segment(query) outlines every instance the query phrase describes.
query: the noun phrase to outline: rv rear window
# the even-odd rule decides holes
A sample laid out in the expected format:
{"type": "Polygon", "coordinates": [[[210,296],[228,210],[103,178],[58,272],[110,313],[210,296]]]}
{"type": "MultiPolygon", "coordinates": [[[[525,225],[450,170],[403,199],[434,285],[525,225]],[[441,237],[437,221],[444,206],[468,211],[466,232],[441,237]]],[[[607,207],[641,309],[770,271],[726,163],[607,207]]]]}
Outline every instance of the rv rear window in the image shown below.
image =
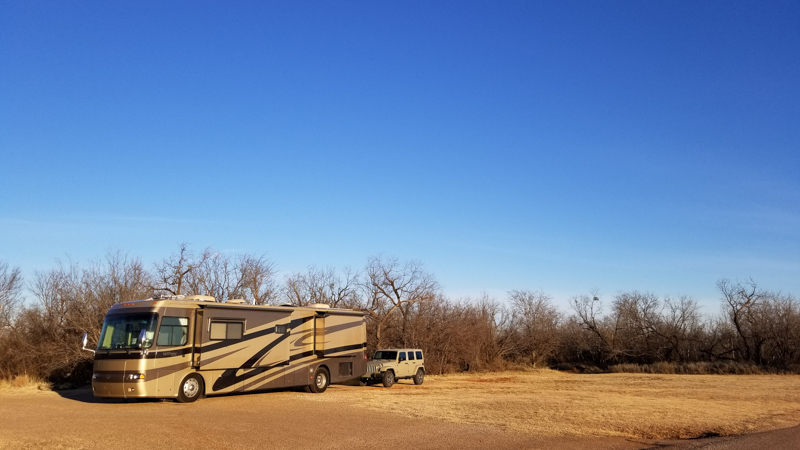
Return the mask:
{"type": "Polygon", "coordinates": [[[231,340],[242,339],[244,324],[241,322],[211,322],[210,327],[210,340],[231,340]]]}

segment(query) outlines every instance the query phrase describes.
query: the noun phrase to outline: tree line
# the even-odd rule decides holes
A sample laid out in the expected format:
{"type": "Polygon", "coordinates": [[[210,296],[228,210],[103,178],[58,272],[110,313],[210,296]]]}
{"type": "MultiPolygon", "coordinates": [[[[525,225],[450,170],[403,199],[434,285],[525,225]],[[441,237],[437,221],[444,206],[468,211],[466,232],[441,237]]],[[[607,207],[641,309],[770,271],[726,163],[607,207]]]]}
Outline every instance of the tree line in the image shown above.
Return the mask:
{"type": "Polygon", "coordinates": [[[19,268],[0,261],[0,379],[26,374],[61,384],[82,385],[90,380],[92,354],[79,349],[79,336],[88,331],[91,343],[97,342],[105,313],[113,304],[151,297],[157,294],[214,296],[219,303],[238,298],[257,305],[289,304],[299,306],[320,303],[363,311],[367,316],[369,353],[379,348],[412,347],[424,349],[429,373],[501,369],[534,366],[584,371],[645,370],[707,373],[800,372],[800,301],[791,295],[763,289],[755,282],[722,280],[717,283],[722,309],[718,315],[702,314],[698,303],[689,296],[660,298],[648,292],[621,292],[606,300],[594,292],[572,297],[566,312],[557,308],[552,298],[542,291],[512,290],[503,300],[487,296],[454,299],[445,295],[435,277],[419,262],[379,256],[371,257],[361,270],[309,267],[306,271],[288,274],[280,281],[273,263],[261,255],[219,253],[210,248],[196,253],[186,243],[148,270],[139,259],[117,252],[87,266],[60,263],[25,282],[19,268]]]}

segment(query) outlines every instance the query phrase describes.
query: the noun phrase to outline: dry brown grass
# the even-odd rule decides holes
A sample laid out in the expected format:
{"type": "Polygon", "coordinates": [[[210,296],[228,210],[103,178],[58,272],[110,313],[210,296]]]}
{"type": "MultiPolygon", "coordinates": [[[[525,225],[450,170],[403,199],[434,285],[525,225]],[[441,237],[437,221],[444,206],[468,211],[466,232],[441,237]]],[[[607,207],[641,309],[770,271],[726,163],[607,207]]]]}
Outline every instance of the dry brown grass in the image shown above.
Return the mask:
{"type": "Polygon", "coordinates": [[[316,397],[319,401],[350,402],[369,409],[382,410],[390,409],[407,416],[437,418],[459,423],[479,424],[529,434],[555,436],[615,436],[663,439],[747,433],[797,425],[800,421],[800,375],[743,375],[574,374],[545,370],[506,373],[429,376],[422,386],[414,386],[408,380],[389,389],[383,387],[332,389],[329,394],[316,397]]]}
{"type": "Polygon", "coordinates": [[[0,378],[0,390],[7,391],[12,390],[25,391],[36,390],[47,391],[51,390],[51,385],[45,381],[28,375],[22,375],[9,379],[0,378]]]}

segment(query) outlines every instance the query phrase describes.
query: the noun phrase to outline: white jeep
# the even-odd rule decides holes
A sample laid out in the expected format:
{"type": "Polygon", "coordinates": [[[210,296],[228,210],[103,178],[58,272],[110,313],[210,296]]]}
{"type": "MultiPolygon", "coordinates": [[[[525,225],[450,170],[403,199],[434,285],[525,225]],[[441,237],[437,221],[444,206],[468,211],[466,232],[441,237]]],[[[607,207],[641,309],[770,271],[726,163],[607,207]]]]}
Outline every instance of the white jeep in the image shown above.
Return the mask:
{"type": "Polygon", "coordinates": [[[417,349],[387,349],[385,350],[378,350],[373,357],[367,364],[367,372],[361,380],[365,384],[375,384],[380,382],[386,387],[390,387],[394,384],[395,380],[412,378],[415,385],[423,384],[425,373],[423,350],[417,349]]]}

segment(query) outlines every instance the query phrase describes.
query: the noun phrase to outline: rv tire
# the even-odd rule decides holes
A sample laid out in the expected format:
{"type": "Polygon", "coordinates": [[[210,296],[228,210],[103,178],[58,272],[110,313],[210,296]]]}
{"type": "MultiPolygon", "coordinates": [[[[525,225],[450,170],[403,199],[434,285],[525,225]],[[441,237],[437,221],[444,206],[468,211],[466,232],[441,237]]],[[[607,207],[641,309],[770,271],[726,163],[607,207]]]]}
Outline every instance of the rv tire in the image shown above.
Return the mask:
{"type": "Polygon", "coordinates": [[[395,380],[394,372],[390,370],[388,370],[382,374],[382,382],[384,387],[389,388],[394,384],[395,380]]]}
{"type": "Polygon", "coordinates": [[[325,391],[330,383],[330,376],[328,370],[324,367],[318,367],[315,372],[311,383],[308,388],[312,393],[321,393],[325,391]]]}
{"type": "Polygon", "coordinates": [[[179,386],[178,392],[177,401],[181,403],[188,403],[193,402],[200,398],[204,391],[204,384],[201,376],[193,373],[186,376],[179,386]]]}

